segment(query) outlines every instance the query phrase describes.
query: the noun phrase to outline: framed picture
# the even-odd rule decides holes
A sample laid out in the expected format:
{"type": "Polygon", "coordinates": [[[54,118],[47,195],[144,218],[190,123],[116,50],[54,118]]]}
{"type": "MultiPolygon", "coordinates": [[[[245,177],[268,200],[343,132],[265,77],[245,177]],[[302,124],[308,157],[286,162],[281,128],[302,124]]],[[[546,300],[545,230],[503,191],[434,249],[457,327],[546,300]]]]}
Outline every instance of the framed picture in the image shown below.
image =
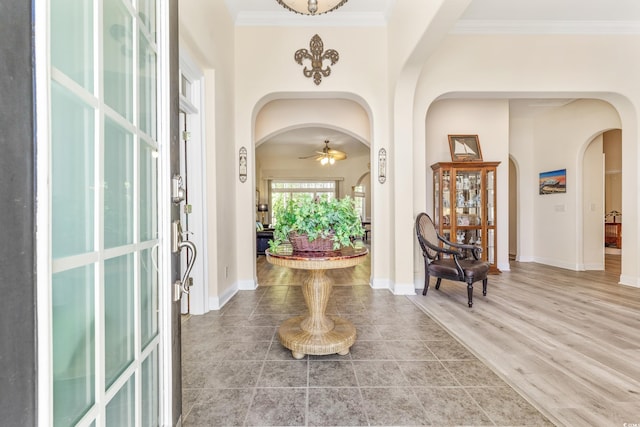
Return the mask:
{"type": "Polygon", "coordinates": [[[452,160],[453,162],[466,161],[482,161],[482,155],[478,135],[448,135],[449,144],[452,160]]]}
{"type": "Polygon", "coordinates": [[[566,169],[557,170],[545,172],[539,174],[539,194],[542,195],[549,194],[566,193],[566,169]]]}

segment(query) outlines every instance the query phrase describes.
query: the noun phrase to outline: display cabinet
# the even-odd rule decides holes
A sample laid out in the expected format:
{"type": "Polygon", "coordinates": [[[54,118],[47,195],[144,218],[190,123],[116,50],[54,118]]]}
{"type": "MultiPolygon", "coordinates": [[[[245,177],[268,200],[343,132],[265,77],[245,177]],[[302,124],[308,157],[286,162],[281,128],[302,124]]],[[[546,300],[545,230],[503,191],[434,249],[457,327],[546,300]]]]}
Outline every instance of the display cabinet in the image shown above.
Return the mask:
{"type": "Polygon", "coordinates": [[[439,233],[449,241],[466,244],[476,244],[482,247],[482,259],[491,263],[490,273],[499,273],[496,260],[497,250],[496,195],[497,191],[496,180],[496,169],[500,162],[442,162],[432,164],[434,192],[434,222],[439,233]]]}

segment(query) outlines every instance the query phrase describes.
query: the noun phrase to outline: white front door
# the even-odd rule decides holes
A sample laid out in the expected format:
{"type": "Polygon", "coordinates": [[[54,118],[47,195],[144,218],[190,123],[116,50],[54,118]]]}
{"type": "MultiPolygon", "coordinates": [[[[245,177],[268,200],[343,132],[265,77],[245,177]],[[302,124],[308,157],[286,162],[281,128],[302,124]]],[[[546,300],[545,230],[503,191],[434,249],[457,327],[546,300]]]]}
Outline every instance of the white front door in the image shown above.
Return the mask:
{"type": "Polygon", "coordinates": [[[162,205],[170,200],[169,187],[158,180],[168,176],[168,140],[159,116],[168,112],[159,100],[165,99],[168,85],[161,71],[166,60],[166,44],[159,39],[167,31],[165,6],[155,0],[48,0],[49,49],[42,55],[42,46],[37,47],[40,59],[46,58],[47,81],[36,89],[38,100],[48,99],[47,119],[49,139],[47,143],[49,188],[38,190],[48,192],[49,231],[39,230],[39,242],[48,234],[47,259],[38,262],[48,263],[48,276],[39,280],[39,289],[48,294],[49,304],[39,310],[38,327],[51,332],[39,350],[40,364],[49,370],[48,381],[38,380],[50,402],[39,402],[49,409],[39,415],[41,425],[150,426],[169,424],[171,413],[159,392],[171,395],[170,360],[165,349],[171,339],[169,265],[170,238],[164,236],[169,210],[162,205]]]}

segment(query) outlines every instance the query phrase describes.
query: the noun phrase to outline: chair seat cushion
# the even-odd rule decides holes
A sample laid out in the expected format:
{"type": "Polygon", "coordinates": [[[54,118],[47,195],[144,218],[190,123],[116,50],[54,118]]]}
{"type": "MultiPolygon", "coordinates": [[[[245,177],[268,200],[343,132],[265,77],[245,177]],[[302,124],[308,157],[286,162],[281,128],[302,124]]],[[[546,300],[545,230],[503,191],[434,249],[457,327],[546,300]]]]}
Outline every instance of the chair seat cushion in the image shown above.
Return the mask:
{"type": "MultiPolygon", "coordinates": [[[[488,262],[473,260],[460,260],[459,262],[461,267],[464,271],[467,278],[471,283],[481,280],[483,280],[487,277],[490,265],[488,262]]],[[[439,259],[431,262],[428,267],[430,275],[446,278],[453,280],[461,280],[458,275],[458,271],[456,267],[455,262],[451,259],[439,259]]]]}

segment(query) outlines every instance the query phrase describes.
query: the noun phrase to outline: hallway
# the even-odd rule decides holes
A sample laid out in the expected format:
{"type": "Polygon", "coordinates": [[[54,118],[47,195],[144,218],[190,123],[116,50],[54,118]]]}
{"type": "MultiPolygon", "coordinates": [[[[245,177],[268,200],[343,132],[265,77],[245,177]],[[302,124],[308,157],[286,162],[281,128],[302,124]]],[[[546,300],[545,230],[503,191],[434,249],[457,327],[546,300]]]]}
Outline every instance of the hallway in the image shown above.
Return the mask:
{"type": "Polygon", "coordinates": [[[309,356],[296,361],[277,341],[277,327],[283,320],[306,311],[300,286],[273,285],[260,287],[255,291],[240,291],[221,311],[186,318],[183,323],[183,426],[250,425],[340,425],[345,426],[388,425],[491,425],[506,426],[520,425],[537,426],[552,425],[547,419],[406,297],[393,296],[388,290],[373,290],[368,284],[350,286],[335,286],[329,303],[328,312],[347,318],[356,325],[358,337],[349,355],[309,356]]]}

